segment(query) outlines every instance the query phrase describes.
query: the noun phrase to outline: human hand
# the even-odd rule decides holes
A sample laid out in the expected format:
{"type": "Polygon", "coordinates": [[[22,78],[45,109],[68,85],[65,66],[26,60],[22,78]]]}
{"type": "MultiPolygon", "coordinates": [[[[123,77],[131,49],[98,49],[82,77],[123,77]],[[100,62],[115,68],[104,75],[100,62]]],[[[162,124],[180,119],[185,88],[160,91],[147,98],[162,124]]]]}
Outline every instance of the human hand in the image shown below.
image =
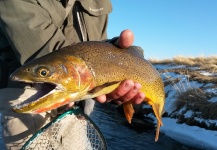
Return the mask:
{"type": "MultiPolygon", "coordinates": [[[[132,101],[132,103],[137,104],[141,103],[144,99],[145,98],[145,94],[139,91],[141,88],[141,84],[137,82],[133,82],[132,80],[125,80],[120,83],[120,85],[114,91],[106,95],[102,95],[97,97],[96,100],[102,103],[104,102],[108,102],[112,100],[114,100],[119,104],[121,104],[128,101],[132,101]]],[[[122,31],[118,39],[117,39],[115,43],[118,47],[123,48],[127,48],[131,46],[133,44],[134,40],[134,35],[132,31],[128,30],[123,30],[125,31],[122,31]]]]}

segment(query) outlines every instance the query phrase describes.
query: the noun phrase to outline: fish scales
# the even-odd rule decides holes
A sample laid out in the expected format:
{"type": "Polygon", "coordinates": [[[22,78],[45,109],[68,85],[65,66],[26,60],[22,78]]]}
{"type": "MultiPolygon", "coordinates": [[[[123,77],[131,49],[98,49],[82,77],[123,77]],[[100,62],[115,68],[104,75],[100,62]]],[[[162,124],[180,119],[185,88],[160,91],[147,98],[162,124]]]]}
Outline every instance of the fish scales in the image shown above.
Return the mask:
{"type": "MultiPolygon", "coordinates": [[[[11,80],[34,83],[42,83],[42,82],[55,84],[56,86],[55,90],[40,98],[30,103],[17,105],[13,108],[15,112],[28,113],[39,113],[43,111],[47,111],[61,106],[73,101],[81,100],[87,98],[92,98],[100,95],[109,93],[119,86],[121,81],[128,79],[132,79],[133,81],[141,83],[142,87],[140,91],[145,93],[146,97],[144,101],[147,101],[152,107],[158,121],[155,141],[157,141],[159,133],[159,129],[162,124],[162,115],[165,101],[164,86],[159,73],[143,56],[140,48],[133,46],[126,49],[121,49],[109,43],[103,42],[83,42],[63,48],[52,53],[30,62],[24,65],[11,75],[11,80]]],[[[130,123],[134,112],[131,101],[123,104],[125,115],[128,120],[130,123]]]]}
{"type": "Polygon", "coordinates": [[[71,55],[78,57],[84,60],[89,68],[91,70],[94,72],[95,80],[97,83],[97,85],[101,85],[105,83],[116,81],[121,81],[125,79],[131,79],[142,84],[142,88],[141,91],[144,92],[149,99],[155,99],[155,100],[159,99],[160,103],[164,102],[164,86],[161,78],[158,72],[149,62],[139,55],[136,47],[131,47],[127,49],[119,49],[111,44],[107,43],[93,43],[92,42],[82,45],[77,45],[78,48],[74,48],[77,50],[73,50],[71,55]]]}

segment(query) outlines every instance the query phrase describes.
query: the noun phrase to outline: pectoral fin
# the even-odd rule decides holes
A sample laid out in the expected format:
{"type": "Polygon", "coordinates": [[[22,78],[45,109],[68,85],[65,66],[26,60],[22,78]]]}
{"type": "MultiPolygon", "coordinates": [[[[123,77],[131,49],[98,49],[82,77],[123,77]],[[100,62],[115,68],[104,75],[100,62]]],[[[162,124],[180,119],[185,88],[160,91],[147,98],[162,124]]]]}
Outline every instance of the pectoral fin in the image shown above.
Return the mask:
{"type": "Polygon", "coordinates": [[[131,102],[127,102],[123,104],[123,108],[124,110],[125,116],[129,123],[131,123],[132,118],[134,113],[135,112],[131,102]]]}

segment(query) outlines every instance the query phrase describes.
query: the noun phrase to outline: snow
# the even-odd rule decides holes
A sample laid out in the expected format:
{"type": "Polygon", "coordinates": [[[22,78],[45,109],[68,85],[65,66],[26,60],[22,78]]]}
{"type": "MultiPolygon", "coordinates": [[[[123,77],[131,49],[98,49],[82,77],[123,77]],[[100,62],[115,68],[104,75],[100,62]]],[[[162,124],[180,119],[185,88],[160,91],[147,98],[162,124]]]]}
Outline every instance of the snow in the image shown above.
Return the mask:
{"type": "Polygon", "coordinates": [[[184,114],[185,118],[190,118],[193,114],[194,113],[190,110],[188,111],[184,114]]]}
{"type": "Polygon", "coordinates": [[[154,65],[156,69],[161,70],[163,70],[171,68],[171,65],[167,65],[157,64],[158,65],[154,65]]]}
{"type": "MultiPolygon", "coordinates": [[[[161,132],[165,134],[175,140],[186,145],[201,149],[215,149],[217,150],[217,131],[209,130],[195,126],[190,126],[186,124],[179,124],[177,123],[177,119],[169,118],[163,118],[163,122],[164,126],[161,127],[161,132]]],[[[178,94],[186,91],[190,89],[206,87],[211,87],[203,91],[211,93],[213,95],[211,99],[209,99],[209,102],[217,102],[217,88],[211,88],[216,85],[212,83],[203,84],[196,81],[189,81],[187,75],[181,75],[173,72],[169,72],[169,69],[180,68],[186,67],[182,65],[181,66],[165,65],[161,64],[163,65],[157,64],[159,65],[153,65],[159,70],[168,70],[168,72],[165,72],[161,74],[162,79],[165,81],[171,81],[171,84],[165,86],[165,93],[167,94],[165,106],[165,110],[168,114],[172,113],[175,109],[174,107],[174,103],[178,94]]],[[[186,107],[184,107],[177,112],[175,113],[180,114],[184,112],[184,116],[185,118],[189,118],[192,116],[194,112],[190,110],[186,111],[186,107]]],[[[200,122],[204,122],[207,124],[213,123],[217,124],[217,120],[213,120],[198,118],[195,117],[194,119],[200,122]]],[[[199,72],[202,74],[208,76],[215,76],[216,74],[205,72],[199,72]]],[[[192,68],[192,70],[194,69],[196,68],[192,68]]]]}
{"type": "Polygon", "coordinates": [[[204,86],[207,87],[215,86],[215,84],[211,83],[209,83],[204,86]]]}
{"type": "Polygon", "coordinates": [[[214,96],[210,99],[209,98],[209,102],[216,103],[217,101],[217,88],[213,88],[205,90],[207,92],[211,94],[216,95],[214,96]]]}
{"type": "Polygon", "coordinates": [[[210,88],[212,89],[207,89],[206,92],[212,93],[216,95],[217,95],[217,88],[210,88]]]}
{"type": "Polygon", "coordinates": [[[217,76],[217,74],[216,73],[212,73],[205,71],[200,71],[200,74],[207,76],[217,76]]]}
{"type": "Polygon", "coordinates": [[[217,131],[212,131],[197,127],[198,126],[189,126],[185,124],[177,124],[175,119],[167,118],[163,118],[164,127],[163,125],[161,128],[161,132],[177,141],[178,141],[186,145],[193,146],[191,147],[196,147],[202,149],[217,149],[217,131]]]}
{"type": "Polygon", "coordinates": [[[158,65],[154,65],[156,69],[157,68],[159,70],[172,69],[184,68],[187,66],[183,65],[179,65],[169,64],[161,65],[163,64],[156,64],[158,65]]]}
{"type": "Polygon", "coordinates": [[[211,103],[217,102],[217,97],[214,97],[210,99],[209,102],[213,102],[211,103]]]}
{"type": "Polygon", "coordinates": [[[180,75],[173,72],[166,72],[161,74],[162,79],[168,79],[172,80],[173,79],[181,77],[180,76],[180,75]]]}
{"type": "Polygon", "coordinates": [[[200,122],[205,122],[208,126],[210,123],[214,123],[217,124],[217,120],[210,120],[212,119],[208,120],[203,119],[196,117],[194,119],[200,122]]]}

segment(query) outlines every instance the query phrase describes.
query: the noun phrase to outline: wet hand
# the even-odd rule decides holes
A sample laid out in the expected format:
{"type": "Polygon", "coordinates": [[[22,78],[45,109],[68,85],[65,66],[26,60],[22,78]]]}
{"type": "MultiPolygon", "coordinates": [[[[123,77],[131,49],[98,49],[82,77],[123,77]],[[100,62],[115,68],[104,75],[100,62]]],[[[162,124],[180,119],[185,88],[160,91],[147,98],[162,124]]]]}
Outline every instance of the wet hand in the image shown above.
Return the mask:
{"type": "MultiPolygon", "coordinates": [[[[132,103],[137,104],[141,103],[144,99],[145,98],[145,94],[139,91],[141,88],[141,84],[137,82],[133,82],[132,80],[126,80],[122,81],[118,88],[117,88],[112,92],[106,95],[99,96],[95,99],[100,102],[102,102],[100,103],[107,102],[113,100],[114,100],[119,104],[121,104],[128,101],[132,101],[132,103]]],[[[123,30],[125,31],[122,31],[119,37],[115,43],[118,47],[123,48],[127,48],[131,46],[133,44],[134,40],[134,35],[132,31],[128,30],[123,30]]]]}

